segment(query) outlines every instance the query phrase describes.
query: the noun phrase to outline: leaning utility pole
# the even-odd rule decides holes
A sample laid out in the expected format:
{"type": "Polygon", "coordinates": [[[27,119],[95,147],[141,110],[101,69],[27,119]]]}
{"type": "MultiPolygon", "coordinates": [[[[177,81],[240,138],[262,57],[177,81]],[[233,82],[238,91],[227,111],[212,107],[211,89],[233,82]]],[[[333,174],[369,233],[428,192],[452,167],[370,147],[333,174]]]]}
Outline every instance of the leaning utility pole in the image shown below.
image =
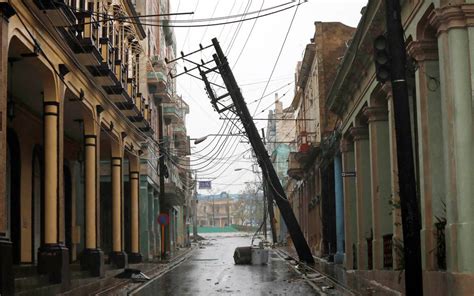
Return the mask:
{"type": "Polygon", "coordinates": [[[212,42],[216,52],[213,56],[214,61],[216,64],[216,69],[210,69],[203,72],[199,66],[201,76],[206,85],[206,88],[216,111],[220,113],[231,109],[239,116],[248,137],[251,145],[256,155],[259,166],[261,167],[264,178],[268,181],[269,188],[279,208],[283,218],[287,226],[293,243],[300,260],[310,264],[314,264],[314,258],[291,207],[284,190],[275,171],[268,154],[257,129],[253,121],[242,94],[233,74],[228,62],[216,38],[213,38],[212,42]],[[217,70],[223,80],[228,93],[224,96],[216,97],[209,81],[206,75],[214,71],[217,70]],[[225,106],[219,105],[219,101],[230,95],[233,104],[225,106]]]}
{"type": "Polygon", "coordinates": [[[391,65],[391,81],[393,97],[397,151],[400,202],[402,218],[404,248],[405,276],[405,289],[406,295],[423,295],[423,286],[421,260],[420,223],[420,213],[417,198],[413,151],[412,147],[410,116],[407,81],[406,80],[406,50],[404,36],[404,32],[401,20],[401,9],[399,0],[386,0],[386,22],[388,46],[392,62],[391,65]]]}
{"type": "Polygon", "coordinates": [[[280,211],[300,260],[310,264],[314,264],[314,258],[291,207],[289,202],[268,154],[248,109],[242,94],[233,74],[228,62],[216,38],[214,38],[211,45],[204,47],[200,46],[200,49],[185,55],[182,51],[181,56],[171,61],[165,60],[168,64],[181,60],[195,65],[194,69],[188,69],[184,66],[184,72],[176,75],[170,74],[172,78],[185,74],[198,78],[188,72],[198,69],[202,78],[214,109],[219,113],[227,111],[233,112],[239,117],[244,128],[262,171],[263,176],[269,187],[269,193],[274,199],[280,211]],[[216,52],[213,56],[213,60],[205,62],[197,63],[188,59],[189,56],[202,51],[213,46],[216,52]],[[211,73],[215,73],[219,74],[224,82],[225,87],[221,86],[209,81],[207,75],[211,73]],[[227,94],[217,97],[212,86],[217,86],[227,90],[227,94]],[[208,64],[215,64],[215,67],[209,68],[208,64]],[[232,103],[227,99],[230,96],[232,103]]]}

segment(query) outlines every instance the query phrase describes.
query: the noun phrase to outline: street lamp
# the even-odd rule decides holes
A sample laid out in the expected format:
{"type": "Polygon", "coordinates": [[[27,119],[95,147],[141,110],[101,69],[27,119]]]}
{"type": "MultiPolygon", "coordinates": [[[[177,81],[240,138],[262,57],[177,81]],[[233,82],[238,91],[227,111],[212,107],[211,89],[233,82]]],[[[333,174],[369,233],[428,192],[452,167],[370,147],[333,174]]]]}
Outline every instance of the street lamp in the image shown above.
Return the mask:
{"type": "Polygon", "coordinates": [[[220,137],[237,136],[242,136],[242,134],[240,133],[236,134],[209,134],[205,136],[197,138],[193,138],[189,140],[194,140],[194,144],[196,145],[201,143],[205,141],[207,138],[212,136],[216,137],[220,137]]]}
{"type": "Polygon", "coordinates": [[[233,170],[235,171],[239,171],[246,170],[251,172],[255,172],[254,171],[246,168],[237,168],[233,170]]]}

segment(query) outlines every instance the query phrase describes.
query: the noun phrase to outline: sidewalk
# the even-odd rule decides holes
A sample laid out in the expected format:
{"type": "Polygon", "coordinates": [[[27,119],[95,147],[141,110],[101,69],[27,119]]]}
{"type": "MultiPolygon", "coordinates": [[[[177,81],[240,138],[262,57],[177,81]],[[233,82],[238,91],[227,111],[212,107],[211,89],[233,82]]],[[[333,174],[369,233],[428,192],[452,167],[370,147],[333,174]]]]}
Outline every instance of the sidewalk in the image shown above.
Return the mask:
{"type": "MultiPolygon", "coordinates": [[[[69,296],[84,295],[126,295],[144,284],[143,282],[136,283],[127,278],[116,278],[116,276],[124,271],[124,269],[114,269],[110,270],[107,270],[104,278],[86,278],[83,284],[74,285],[73,289],[70,290],[59,295],[69,296]]],[[[197,245],[193,245],[190,247],[177,250],[172,258],[167,260],[152,262],[147,262],[136,264],[129,264],[128,268],[139,270],[152,279],[167,271],[180,263],[187,258],[197,245]]]]}
{"type": "MultiPolygon", "coordinates": [[[[401,296],[403,294],[374,280],[371,276],[371,271],[359,270],[346,270],[341,264],[337,264],[318,257],[313,256],[315,260],[315,266],[309,266],[303,264],[307,269],[320,273],[325,279],[327,286],[333,286],[332,289],[339,290],[342,294],[339,295],[376,295],[401,296]]],[[[298,259],[297,254],[293,247],[289,246],[279,247],[277,249],[283,252],[297,263],[302,264],[298,259]]],[[[391,276],[394,271],[386,271],[382,270],[377,272],[380,273],[382,278],[386,274],[391,276]]]]}

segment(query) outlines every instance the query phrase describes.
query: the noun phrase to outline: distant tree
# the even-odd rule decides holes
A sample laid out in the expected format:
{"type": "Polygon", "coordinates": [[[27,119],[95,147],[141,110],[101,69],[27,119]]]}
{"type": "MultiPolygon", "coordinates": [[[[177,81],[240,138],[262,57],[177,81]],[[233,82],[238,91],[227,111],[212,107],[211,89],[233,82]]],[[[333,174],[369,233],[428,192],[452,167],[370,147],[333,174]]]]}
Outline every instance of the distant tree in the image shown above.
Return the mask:
{"type": "Polygon", "coordinates": [[[235,207],[234,216],[240,225],[244,225],[257,226],[263,221],[263,194],[261,190],[261,186],[257,186],[256,184],[248,183],[245,188],[241,192],[236,199],[235,207]]]}

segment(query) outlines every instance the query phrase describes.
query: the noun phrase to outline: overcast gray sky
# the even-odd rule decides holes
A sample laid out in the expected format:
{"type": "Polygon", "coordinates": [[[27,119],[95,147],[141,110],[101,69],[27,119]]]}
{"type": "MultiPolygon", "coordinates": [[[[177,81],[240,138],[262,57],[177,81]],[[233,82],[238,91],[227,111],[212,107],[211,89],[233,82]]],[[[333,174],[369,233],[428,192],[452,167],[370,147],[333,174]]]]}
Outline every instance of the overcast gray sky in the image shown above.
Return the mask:
{"type": "MultiPolygon", "coordinates": [[[[310,0],[300,5],[284,48],[271,80],[265,93],[270,95],[262,99],[256,111],[257,103],[251,103],[261,98],[296,9],[294,8],[274,15],[263,17],[258,19],[252,32],[253,20],[238,24],[201,28],[175,28],[178,52],[182,51],[186,53],[198,49],[201,42],[204,46],[210,44],[212,38],[217,37],[228,57],[230,65],[235,65],[233,72],[246,100],[251,114],[255,114],[255,118],[266,118],[269,110],[273,110],[274,90],[281,88],[278,93],[283,96],[284,107],[288,106],[293,98],[294,90],[294,75],[297,62],[302,59],[303,50],[314,34],[314,21],[337,21],[356,28],[361,15],[361,8],[366,5],[367,0],[310,0]],[[245,48],[242,47],[250,34],[249,40],[245,48]],[[240,54],[239,61],[235,63],[240,54]]],[[[245,186],[245,182],[256,182],[259,178],[250,172],[252,168],[251,153],[246,151],[250,148],[249,144],[243,142],[237,137],[211,137],[197,145],[191,144],[194,154],[192,162],[198,171],[198,180],[212,180],[213,190],[198,190],[203,194],[226,192],[239,193],[245,186]],[[208,157],[218,159],[209,164],[208,157]],[[221,146],[225,140],[230,141],[225,145],[221,146]],[[246,170],[234,171],[239,168],[246,170]]],[[[223,122],[212,108],[204,89],[203,82],[185,75],[178,78],[177,84],[178,92],[190,106],[190,113],[187,118],[187,130],[192,139],[218,133],[223,122]]],[[[239,14],[243,13],[246,6],[250,5],[249,12],[258,11],[263,4],[264,8],[286,3],[290,0],[171,0],[171,10],[183,12],[194,11],[194,16],[184,16],[177,19],[199,19],[239,14]]],[[[198,60],[210,57],[211,51],[202,54],[198,54],[193,57],[198,60]]],[[[257,121],[258,130],[266,126],[266,121],[257,121]]]]}

